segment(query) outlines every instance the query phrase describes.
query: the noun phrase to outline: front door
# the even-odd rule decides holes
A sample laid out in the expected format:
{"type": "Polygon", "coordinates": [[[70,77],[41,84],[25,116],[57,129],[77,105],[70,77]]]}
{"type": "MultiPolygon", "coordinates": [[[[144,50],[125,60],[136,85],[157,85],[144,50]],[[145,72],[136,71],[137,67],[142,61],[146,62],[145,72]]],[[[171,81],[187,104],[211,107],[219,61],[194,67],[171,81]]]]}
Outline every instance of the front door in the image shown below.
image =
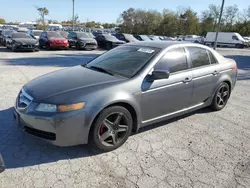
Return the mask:
{"type": "Polygon", "coordinates": [[[190,107],[190,103],[192,95],[193,84],[192,79],[192,72],[188,70],[189,68],[187,61],[185,49],[181,47],[169,50],[159,61],[154,68],[156,70],[163,69],[167,69],[170,73],[169,79],[163,79],[159,80],[149,81],[145,78],[142,84],[142,99],[141,103],[142,115],[142,123],[146,123],[169,115],[180,110],[190,107]]]}

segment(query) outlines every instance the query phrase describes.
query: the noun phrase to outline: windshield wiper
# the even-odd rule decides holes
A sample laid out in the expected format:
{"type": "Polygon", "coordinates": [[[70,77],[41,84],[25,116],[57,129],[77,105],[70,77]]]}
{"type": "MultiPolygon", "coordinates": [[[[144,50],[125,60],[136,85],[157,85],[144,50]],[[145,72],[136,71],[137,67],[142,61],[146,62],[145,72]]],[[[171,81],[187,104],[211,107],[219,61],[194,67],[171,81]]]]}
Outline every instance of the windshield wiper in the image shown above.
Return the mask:
{"type": "Polygon", "coordinates": [[[93,66],[88,67],[86,66],[88,68],[93,69],[100,72],[106,73],[110,75],[114,76],[114,74],[105,69],[101,67],[93,66]]]}

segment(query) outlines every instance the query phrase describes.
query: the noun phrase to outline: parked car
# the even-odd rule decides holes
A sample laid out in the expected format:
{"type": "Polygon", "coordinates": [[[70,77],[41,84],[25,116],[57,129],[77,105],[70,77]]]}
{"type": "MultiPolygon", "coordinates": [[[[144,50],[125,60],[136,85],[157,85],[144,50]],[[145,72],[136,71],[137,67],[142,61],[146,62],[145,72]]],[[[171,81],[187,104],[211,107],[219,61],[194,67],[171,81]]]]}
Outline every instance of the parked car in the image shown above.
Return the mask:
{"type": "Polygon", "coordinates": [[[237,66],[234,60],[226,58],[207,46],[192,43],[171,41],[138,42],[122,45],[101,55],[84,65],[65,69],[44,75],[29,82],[22,88],[16,100],[14,116],[19,127],[28,133],[58,146],[68,146],[88,143],[97,150],[107,152],[120,147],[128,138],[132,131],[137,131],[142,127],[164,120],[172,118],[202,108],[209,106],[216,111],[224,108],[236,83],[237,71],[237,66]]]}
{"type": "Polygon", "coordinates": [[[13,33],[9,36],[7,37],[6,42],[6,47],[10,49],[12,49],[12,51],[29,51],[27,50],[35,51],[39,51],[39,44],[38,40],[34,38],[28,34],[27,33],[17,32],[18,33],[13,33]]]}
{"type": "Polygon", "coordinates": [[[58,32],[65,38],[67,39],[69,32],[60,30],[58,32]]]}
{"type": "Polygon", "coordinates": [[[96,37],[90,32],[86,32],[86,34],[88,34],[90,38],[91,38],[95,39],[96,37]]]}
{"type": "Polygon", "coordinates": [[[126,42],[123,41],[118,39],[114,36],[109,34],[101,34],[103,35],[99,35],[96,37],[97,43],[98,41],[98,46],[103,48],[109,50],[113,48],[126,43],[126,42]]]}
{"type": "Polygon", "coordinates": [[[151,39],[146,35],[134,35],[134,37],[140,41],[151,41],[151,39]]]}
{"type": "Polygon", "coordinates": [[[40,36],[43,31],[41,30],[29,30],[28,33],[29,34],[34,37],[38,40],[39,40],[40,36]]]}
{"type": "Polygon", "coordinates": [[[4,46],[6,46],[6,38],[12,34],[13,33],[17,31],[7,29],[3,29],[5,30],[2,30],[2,32],[0,36],[0,44],[4,46]]]}
{"type": "Polygon", "coordinates": [[[249,47],[250,47],[250,37],[243,37],[245,41],[246,46],[249,47]]]}
{"type": "Polygon", "coordinates": [[[184,42],[185,41],[197,43],[202,43],[202,38],[200,36],[194,35],[187,35],[183,37],[184,42]]]}
{"type": "Polygon", "coordinates": [[[127,43],[132,42],[138,42],[138,38],[137,40],[132,34],[119,33],[116,33],[112,35],[114,36],[118,39],[123,41],[127,43]]]}
{"type": "Polygon", "coordinates": [[[97,48],[97,41],[89,36],[86,32],[70,32],[68,36],[68,38],[69,46],[71,47],[73,46],[77,48],[75,49],[81,50],[79,49],[93,50],[97,48]]]}
{"type": "Polygon", "coordinates": [[[149,38],[154,41],[161,41],[161,40],[158,36],[152,35],[148,35],[149,38]]]}
{"type": "MultiPolygon", "coordinates": [[[[219,46],[233,47],[240,48],[244,48],[244,46],[246,46],[245,40],[243,38],[239,33],[227,32],[220,32],[218,33],[217,44],[219,46]]],[[[215,38],[216,36],[216,32],[208,32],[204,41],[205,46],[206,45],[210,45],[214,46],[215,38]]]]}
{"type": "Polygon", "coordinates": [[[42,32],[39,40],[39,44],[40,48],[46,48],[47,50],[54,49],[68,49],[69,46],[68,41],[68,40],[63,37],[59,32],[55,31],[44,31],[46,32],[42,32]]]}
{"type": "Polygon", "coordinates": [[[0,152],[0,173],[1,173],[5,170],[5,166],[4,161],[0,152]]]}

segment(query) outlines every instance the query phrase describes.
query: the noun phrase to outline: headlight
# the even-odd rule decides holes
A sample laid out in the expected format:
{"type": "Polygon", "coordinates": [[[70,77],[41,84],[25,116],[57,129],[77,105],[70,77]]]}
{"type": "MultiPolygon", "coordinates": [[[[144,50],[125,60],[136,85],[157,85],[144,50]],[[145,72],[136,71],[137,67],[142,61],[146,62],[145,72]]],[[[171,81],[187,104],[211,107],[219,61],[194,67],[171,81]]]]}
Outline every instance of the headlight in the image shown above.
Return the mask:
{"type": "Polygon", "coordinates": [[[34,46],[39,46],[39,42],[38,42],[34,44],[36,45],[34,46]]]}
{"type": "Polygon", "coordinates": [[[37,106],[36,111],[45,112],[56,112],[57,110],[57,106],[52,104],[47,104],[41,103],[37,106]]]}
{"type": "Polygon", "coordinates": [[[37,106],[36,111],[45,112],[67,112],[72,111],[79,110],[83,108],[84,108],[85,104],[86,103],[83,102],[79,103],[63,105],[59,105],[49,104],[41,103],[37,106]]]}

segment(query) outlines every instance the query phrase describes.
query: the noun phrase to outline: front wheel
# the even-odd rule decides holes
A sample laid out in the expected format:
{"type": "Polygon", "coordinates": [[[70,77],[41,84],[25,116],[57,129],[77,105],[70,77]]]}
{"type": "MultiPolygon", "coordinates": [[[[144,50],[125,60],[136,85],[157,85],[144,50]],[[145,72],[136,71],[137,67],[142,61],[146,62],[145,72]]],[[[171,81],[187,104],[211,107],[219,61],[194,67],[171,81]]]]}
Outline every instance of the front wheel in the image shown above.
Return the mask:
{"type": "Polygon", "coordinates": [[[212,109],[216,111],[222,110],[226,105],[230,96],[230,88],[228,84],[224,82],[222,83],[221,83],[216,92],[213,99],[211,106],[212,109]]]}
{"type": "Polygon", "coordinates": [[[12,43],[11,48],[13,52],[16,52],[16,48],[12,43]]]}
{"type": "Polygon", "coordinates": [[[130,135],[132,131],[133,122],[132,117],[129,111],[123,107],[119,106],[114,106],[106,108],[102,111],[92,126],[89,137],[89,143],[92,148],[98,151],[105,152],[111,151],[119,147],[124,144],[130,135]]]}

